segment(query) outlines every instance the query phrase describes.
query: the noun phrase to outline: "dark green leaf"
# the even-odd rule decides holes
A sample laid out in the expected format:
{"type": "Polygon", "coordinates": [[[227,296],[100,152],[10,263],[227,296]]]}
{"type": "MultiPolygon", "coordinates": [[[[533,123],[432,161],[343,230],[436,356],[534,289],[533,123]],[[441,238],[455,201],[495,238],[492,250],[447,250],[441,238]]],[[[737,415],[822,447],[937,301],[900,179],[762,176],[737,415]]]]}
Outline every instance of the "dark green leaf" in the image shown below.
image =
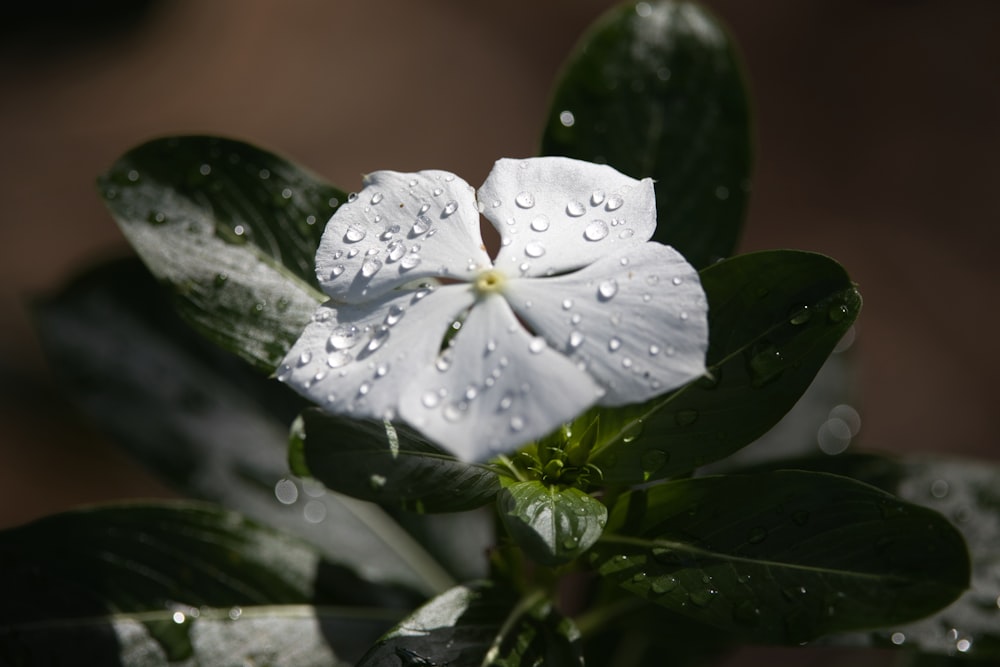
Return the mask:
{"type": "Polygon", "coordinates": [[[654,177],[659,225],[653,239],[676,247],[694,265],[700,268],[731,254],[738,240],[748,192],[751,166],[749,104],[737,56],[727,33],[705,9],[691,3],[660,0],[625,5],[607,14],[582,40],[567,65],[555,93],[542,143],[542,154],[560,155],[609,164],[632,177],[654,177]]]}
{"type": "Polygon", "coordinates": [[[927,652],[996,661],[1000,656],[1000,469],[994,464],[978,461],[919,459],[896,461],[868,455],[846,455],[779,462],[773,465],[828,471],[853,477],[897,494],[905,500],[930,508],[949,518],[963,536],[969,548],[972,562],[972,583],[970,589],[951,605],[930,617],[914,623],[892,626],[871,634],[854,634],[838,638],[834,641],[855,646],[894,646],[927,652]]]}
{"type": "Polygon", "coordinates": [[[318,303],[325,300],[314,277],[314,255],[326,221],[344,198],[343,193],[283,158],[241,142],[212,137],[169,137],[144,144],[123,155],[99,181],[103,197],[122,230],[157,279],[169,286],[177,299],[179,312],[205,336],[264,370],[272,371],[304,328],[318,303]]]}
{"type": "Polygon", "coordinates": [[[572,622],[555,611],[551,601],[538,593],[519,599],[511,589],[487,582],[456,587],[432,600],[415,612],[382,638],[376,646],[363,658],[357,667],[406,667],[477,665],[512,667],[532,665],[584,665],[579,646],[579,634],[572,622]]]}
{"type": "Polygon", "coordinates": [[[742,634],[759,641],[800,643],[828,633],[916,620],[949,604],[965,590],[969,581],[968,555],[961,535],[940,515],[853,480],[829,474],[798,471],[783,471],[753,475],[723,476],[674,481],[626,495],[614,508],[603,539],[591,550],[601,574],[649,600],[706,623],[742,634]]]}
{"type": "Polygon", "coordinates": [[[387,513],[370,504],[325,491],[319,484],[289,479],[287,459],[287,427],[306,403],[280,384],[263,376],[196,334],[175,315],[161,289],[136,259],[129,259],[92,272],[59,295],[36,307],[35,313],[46,354],[68,393],[79,402],[84,412],[129,451],[181,492],[218,503],[311,541],[328,558],[346,562],[374,580],[404,582],[430,595],[452,586],[453,580],[387,513]]]}
{"type": "Polygon", "coordinates": [[[531,558],[544,565],[558,565],[570,561],[589,549],[600,536],[607,518],[607,509],[603,504],[579,489],[571,487],[561,488],[544,484],[538,480],[506,483],[499,499],[498,506],[502,520],[515,541],[531,558]]]}
{"type": "Polygon", "coordinates": [[[684,474],[700,466],[727,456],[765,433],[795,404],[860,311],[861,298],[842,267],[831,259],[814,253],[780,250],[743,255],[717,263],[700,273],[709,304],[709,346],[707,361],[710,376],[640,406],[600,411],[600,436],[591,461],[601,469],[607,484],[628,484],[684,474]]]}
{"type": "MultiPolygon", "coordinates": [[[[377,608],[400,609],[409,605],[414,598],[364,581],[345,568],[325,561],[316,549],[306,543],[210,505],[185,502],[135,504],[84,509],[56,515],[0,533],[0,577],[4,594],[0,603],[0,626],[11,630],[3,639],[15,645],[23,632],[45,632],[64,619],[78,619],[67,625],[72,628],[82,619],[121,613],[144,623],[171,661],[189,657],[196,648],[190,620],[199,616],[201,607],[220,608],[239,616],[241,606],[322,604],[358,607],[355,620],[376,621],[369,634],[385,627],[387,614],[377,608]]],[[[103,622],[93,629],[99,636],[103,622]]]]}
{"type": "Polygon", "coordinates": [[[293,430],[290,457],[294,473],[315,477],[331,489],[359,498],[385,504],[392,504],[427,512],[460,511],[477,507],[493,500],[500,487],[495,473],[485,466],[465,463],[402,429],[386,425],[353,421],[327,414],[317,408],[304,411],[293,430]]]}

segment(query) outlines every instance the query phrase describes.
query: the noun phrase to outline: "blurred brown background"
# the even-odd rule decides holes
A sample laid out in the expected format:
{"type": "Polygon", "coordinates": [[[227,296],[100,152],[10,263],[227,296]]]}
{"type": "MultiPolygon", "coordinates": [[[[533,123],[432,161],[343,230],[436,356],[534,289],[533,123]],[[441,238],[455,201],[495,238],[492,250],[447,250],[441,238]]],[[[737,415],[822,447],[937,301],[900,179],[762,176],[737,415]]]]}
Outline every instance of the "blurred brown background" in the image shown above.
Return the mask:
{"type": "MultiPolygon", "coordinates": [[[[372,169],[444,168],[478,184],[497,157],[535,154],[553,78],[584,27],[613,4],[608,0],[429,0],[167,1],[138,3],[106,1],[90,3],[45,2],[0,10],[0,307],[4,324],[0,333],[0,453],[0,527],[84,502],[168,492],[126,460],[63,403],[33,335],[27,306],[31,298],[49,293],[92,262],[129,251],[97,196],[93,179],[126,149],[156,135],[204,131],[243,138],[291,157],[350,191],[372,169]]],[[[997,246],[1000,217],[1000,80],[1000,4],[992,0],[755,0],[715,0],[707,3],[732,30],[745,55],[757,120],[757,165],[742,251],[780,247],[822,251],[840,260],[859,284],[866,301],[857,344],[863,446],[896,451],[935,451],[997,458],[995,377],[1000,373],[997,246]]]]}

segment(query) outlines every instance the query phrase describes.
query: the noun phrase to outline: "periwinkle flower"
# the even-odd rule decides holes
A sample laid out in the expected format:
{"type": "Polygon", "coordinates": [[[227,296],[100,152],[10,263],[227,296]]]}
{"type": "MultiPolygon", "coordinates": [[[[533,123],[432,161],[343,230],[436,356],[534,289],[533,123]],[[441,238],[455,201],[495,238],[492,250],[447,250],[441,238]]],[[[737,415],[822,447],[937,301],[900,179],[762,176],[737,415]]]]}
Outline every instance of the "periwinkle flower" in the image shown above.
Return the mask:
{"type": "Polygon", "coordinates": [[[448,171],[376,172],[364,178],[364,188],[338,209],[327,225],[316,256],[317,275],[330,300],[319,309],[278,370],[279,378],[330,412],[360,418],[401,419],[463,460],[481,461],[545,435],[593,405],[616,406],[640,402],[680,386],[704,374],[708,332],[706,299],[695,270],[675,249],[649,240],[657,223],[652,180],[634,180],[607,166],[558,157],[498,160],[479,192],[448,171]],[[500,250],[492,260],[480,233],[480,212],[500,234],[500,250]]]}

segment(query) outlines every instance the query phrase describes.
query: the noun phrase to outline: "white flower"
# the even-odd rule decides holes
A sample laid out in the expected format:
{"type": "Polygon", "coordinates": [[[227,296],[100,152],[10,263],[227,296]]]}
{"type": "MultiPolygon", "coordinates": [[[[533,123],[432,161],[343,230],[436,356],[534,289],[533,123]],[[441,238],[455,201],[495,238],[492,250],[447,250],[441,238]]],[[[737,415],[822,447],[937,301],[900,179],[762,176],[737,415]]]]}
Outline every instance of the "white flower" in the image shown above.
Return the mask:
{"type": "Polygon", "coordinates": [[[407,174],[381,170],[366,177],[363,190],[340,207],[328,223],[316,256],[318,279],[331,300],[321,306],[280,367],[277,376],[328,411],[360,418],[401,419],[464,460],[484,460],[547,434],[592,405],[616,406],[644,401],[704,374],[707,343],[707,304],[696,272],[675,249],[648,240],[655,229],[655,201],[651,179],[636,181],[607,166],[557,157],[498,161],[478,193],[450,172],[429,171],[407,174]],[[480,212],[500,235],[500,251],[492,261],[480,234],[480,212]]]}

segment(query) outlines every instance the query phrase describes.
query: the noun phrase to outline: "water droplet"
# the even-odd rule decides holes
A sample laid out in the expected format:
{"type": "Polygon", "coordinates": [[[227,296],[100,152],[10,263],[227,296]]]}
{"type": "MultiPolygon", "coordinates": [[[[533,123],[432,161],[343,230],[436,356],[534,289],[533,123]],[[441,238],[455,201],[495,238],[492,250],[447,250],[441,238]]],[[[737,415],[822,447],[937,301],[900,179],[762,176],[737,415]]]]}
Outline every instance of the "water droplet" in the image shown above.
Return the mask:
{"type": "Polygon", "coordinates": [[[330,346],[337,350],[348,349],[359,343],[359,339],[360,330],[355,325],[347,325],[335,329],[331,334],[328,342],[330,346]]]}
{"type": "Polygon", "coordinates": [[[533,258],[537,258],[543,256],[545,253],[545,248],[540,243],[534,242],[530,242],[525,245],[524,251],[526,256],[533,258]]]}
{"type": "Polygon", "coordinates": [[[669,454],[663,450],[655,449],[649,449],[642,453],[640,457],[640,467],[647,475],[655,473],[663,467],[669,461],[669,454]]]}
{"type": "Polygon", "coordinates": [[[522,208],[527,209],[533,207],[535,204],[535,200],[534,195],[525,191],[523,191],[516,195],[515,200],[516,205],[522,208]]]}
{"type": "Polygon", "coordinates": [[[579,544],[579,539],[573,536],[569,536],[563,540],[562,545],[565,550],[571,550],[576,549],[579,544]]]}
{"type": "Polygon", "coordinates": [[[372,336],[366,348],[367,352],[373,352],[380,348],[385,343],[389,336],[390,332],[390,328],[385,324],[380,324],[373,331],[372,336]]]}
{"type": "Polygon", "coordinates": [[[361,275],[366,278],[370,278],[376,274],[383,266],[383,262],[376,258],[368,258],[362,263],[361,270],[361,275]]]}
{"type": "Polygon", "coordinates": [[[905,634],[901,632],[894,632],[890,637],[890,641],[895,645],[899,646],[904,644],[906,640],[905,634]]]}
{"type": "Polygon", "coordinates": [[[774,344],[762,344],[756,348],[749,361],[749,364],[753,386],[760,386],[778,377],[783,371],[785,367],[784,357],[774,344]]]}
{"type": "Polygon", "coordinates": [[[605,193],[602,189],[598,189],[593,192],[591,196],[590,201],[593,206],[598,206],[605,201],[605,193]]]}
{"type": "Polygon", "coordinates": [[[668,593],[676,588],[679,582],[673,575],[662,575],[652,578],[650,581],[650,589],[652,593],[659,595],[668,593]]]}
{"type": "Polygon", "coordinates": [[[790,324],[797,326],[808,322],[811,317],[811,313],[807,305],[794,310],[790,316],[789,320],[790,324]]]}
{"type": "Polygon", "coordinates": [[[711,588],[706,588],[689,594],[689,598],[692,604],[699,607],[706,607],[711,603],[718,591],[711,588]]]}
{"type": "Polygon", "coordinates": [[[509,409],[512,405],[513,401],[513,395],[508,391],[501,399],[498,405],[498,409],[501,411],[505,411],[509,409]]]}
{"type": "Polygon", "coordinates": [[[303,366],[307,364],[311,361],[312,357],[312,353],[309,351],[303,351],[300,355],[298,361],[298,366],[303,366]]]}
{"type": "Polygon", "coordinates": [[[411,270],[420,264],[422,260],[417,254],[413,254],[411,250],[411,254],[407,254],[400,262],[400,266],[402,270],[411,270]]]}
{"type": "Polygon", "coordinates": [[[442,412],[443,416],[447,421],[456,422],[462,419],[467,413],[468,404],[462,402],[457,403],[451,403],[446,406],[442,412]]]}
{"type": "Polygon", "coordinates": [[[659,354],[660,350],[659,346],[658,346],[654,344],[649,346],[649,353],[651,356],[655,356],[659,354]]]}
{"type": "Polygon", "coordinates": [[[346,268],[343,264],[339,264],[334,267],[331,271],[331,279],[336,278],[343,274],[346,268]]]}
{"type": "Polygon", "coordinates": [[[585,338],[583,334],[575,330],[570,333],[569,338],[569,345],[570,349],[575,349],[579,347],[584,342],[585,338]]]}
{"type": "Polygon", "coordinates": [[[417,217],[412,227],[410,232],[412,236],[418,236],[425,233],[430,229],[432,222],[424,213],[417,216],[417,217]]]}
{"type": "Polygon", "coordinates": [[[388,373],[389,369],[389,365],[383,363],[376,367],[374,375],[375,378],[379,378],[383,377],[388,373]]]}
{"type": "Polygon", "coordinates": [[[961,653],[966,653],[971,649],[972,645],[972,640],[964,638],[957,641],[955,646],[957,651],[961,653]]]}
{"type": "Polygon", "coordinates": [[[586,210],[583,204],[577,201],[572,201],[567,204],[566,208],[566,212],[569,216],[574,217],[579,217],[583,216],[586,210]]]}
{"type": "Polygon", "coordinates": [[[372,205],[376,205],[380,203],[383,199],[383,194],[380,192],[375,192],[372,196],[370,201],[372,205]]]}
{"type": "Polygon", "coordinates": [[[618,290],[618,285],[616,280],[613,279],[602,282],[598,287],[598,295],[600,300],[604,301],[609,300],[614,297],[618,290]]]}
{"type": "Polygon", "coordinates": [[[760,608],[751,600],[744,600],[733,609],[733,617],[736,622],[742,625],[749,626],[756,626],[759,622],[761,614],[760,608]]]}
{"type": "Polygon", "coordinates": [[[610,212],[619,209],[625,203],[622,197],[618,195],[611,195],[607,200],[605,205],[605,209],[610,212]]]}
{"type": "Polygon", "coordinates": [[[584,229],[584,238],[590,241],[598,241],[608,237],[609,229],[606,223],[602,220],[594,220],[584,229]]]}
{"type": "Polygon", "coordinates": [[[612,337],[609,341],[608,345],[608,349],[613,352],[618,350],[621,348],[622,342],[620,338],[616,337],[612,337]]]}
{"type": "Polygon", "coordinates": [[[363,240],[366,236],[366,231],[363,229],[355,225],[351,225],[347,229],[343,238],[346,243],[355,243],[363,240]]]}
{"type": "Polygon", "coordinates": [[[378,491],[382,489],[387,483],[387,479],[385,476],[378,474],[372,474],[369,478],[369,485],[373,491],[378,491]]]}
{"type": "Polygon", "coordinates": [[[564,110],[559,113],[559,120],[561,124],[565,127],[572,127],[575,123],[575,116],[570,110],[564,110]]]}
{"type": "Polygon", "coordinates": [[[347,204],[351,204],[357,201],[358,197],[357,193],[352,192],[348,194],[347,200],[347,204]]]}
{"type": "Polygon", "coordinates": [[[389,243],[387,247],[388,252],[387,255],[387,260],[390,262],[395,262],[402,258],[406,251],[406,247],[402,242],[397,240],[389,243]]]}
{"type": "Polygon", "coordinates": [[[437,394],[433,391],[426,391],[422,396],[421,401],[422,405],[426,408],[435,408],[439,403],[439,398],[437,394]]]}
{"type": "Polygon", "coordinates": [[[751,544],[758,544],[764,541],[767,536],[767,530],[762,527],[754,527],[749,532],[747,536],[747,541],[751,544]]]}
{"type": "Polygon", "coordinates": [[[631,368],[633,365],[633,360],[629,357],[624,357],[621,362],[622,367],[626,369],[631,368]]]}
{"type": "Polygon", "coordinates": [[[674,286],[678,286],[682,284],[683,282],[683,278],[675,276],[671,280],[671,281],[674,286]]]}
{"type": "Polygon", "coordinates": [[[368,394],[371,388],[371,384],[366,381],[361,384],[358,389],[358,396],[364,396],[368,394]]]}
{"type": "Polygon", "coordinates": [[[353,359],[352,355],[342,350],[331,352],[327,359],[327,365],[331,368],[336,368],[344,366],[353,359]]]}
{"type": "Polygon", "coordinates": [[[550,224],[548,218],[543,215],[534,218],[530,224],[531,229],[537,232],[543,232],[549,229],[550,224]]]}
{"type": "Polygon", "coordinates": [[[511,418],[509,423],[511,431],[515,432],[519,432],[524,428],[525,424],[524,419],[521,417],[516,415],[511,418]]]}
{"type": "Polygon", "coordinates": [[[542,352],[545,348],[546,344],[543,338],[535,336],[529,343],[529,351],[533,354],[538,354],[542,352]]]}
{"type": "Polygon", "coordinates": [[[233,621],[239,620],[242,615],[242,609],[238,606],[234,606],[229,609],[228,614],[229,619],[233,621]]]}
{"type": "Polygon", "coordinates": [[[430,208],[430,204],[429,203],[426,203],[422,204],[418,211],[418,215],[422,215],[427,213],[428,212],[430,208]]]}
{"type": "Polygon", "coordinates": [[[838,304],[830,307],[828,311],[828,317],[831,323],[837,323],[845,319],[849,313],[847,306],[843,304],[838,304]]]}
{"type": "Polygon", "coordinates": [[[405,309],[397,304],[392,304],[388,310],[385,319],[385,324],[392,327],[400,321],[405,313],[405,309]]]}

